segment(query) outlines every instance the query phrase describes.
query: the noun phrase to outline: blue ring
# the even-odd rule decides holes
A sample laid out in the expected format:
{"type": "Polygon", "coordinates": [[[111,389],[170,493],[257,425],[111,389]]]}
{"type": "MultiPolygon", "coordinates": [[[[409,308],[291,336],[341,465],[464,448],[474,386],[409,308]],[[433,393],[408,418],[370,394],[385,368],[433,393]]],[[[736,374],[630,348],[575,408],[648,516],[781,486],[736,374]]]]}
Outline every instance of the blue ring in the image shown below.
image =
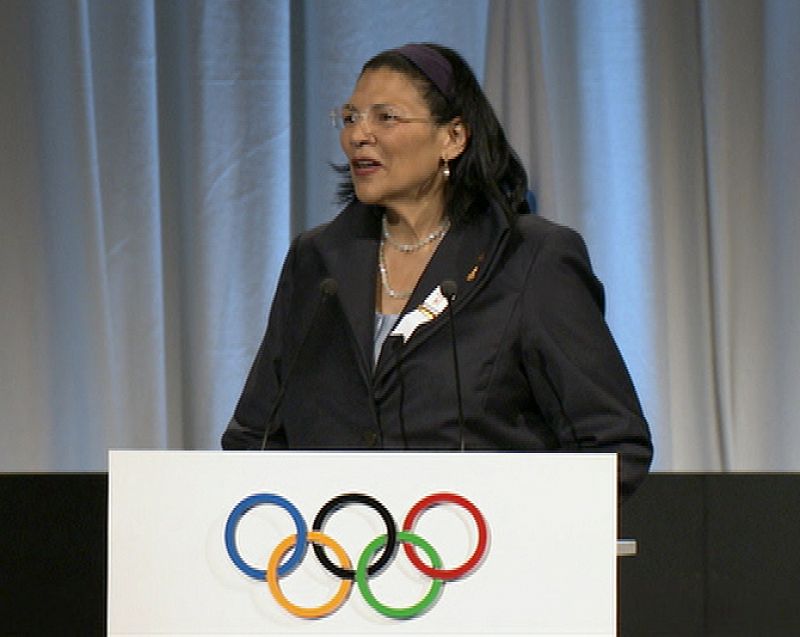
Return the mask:
{"type": "Polygon", "coordinates": [[[296,507],[286,499],[276,494],[263,493],[248,496],[238,503],[229,515],[225,529],[225,539],[226,549],[230,558],[240,571],[254,579],[263,581],[267,578],[266,570],[259,570],[246,563],[241,556],[236,545],[236,529],[241,518],[251,509],[261,504],[272,504],[283,508],[292,516],[296,529],[297,542],[290,558],[277,569],[278,577],[284,577],[294,569],[303,559],[307,546],[307,524],[296,507]]]}

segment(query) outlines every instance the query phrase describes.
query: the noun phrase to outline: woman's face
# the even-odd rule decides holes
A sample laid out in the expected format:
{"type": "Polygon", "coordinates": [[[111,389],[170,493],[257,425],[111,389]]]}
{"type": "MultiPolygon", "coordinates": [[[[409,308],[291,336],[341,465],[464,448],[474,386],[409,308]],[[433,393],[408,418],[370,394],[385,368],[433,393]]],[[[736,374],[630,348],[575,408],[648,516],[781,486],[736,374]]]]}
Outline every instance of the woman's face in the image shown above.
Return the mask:
{"type": "Polygon", "coordinates": [[[440,160],[447,155],[449,140],[448,127],[434,124],[429,110],[417,86],[402,73],[385,68],[365,71],[359,79],[351,96],[345,106],[345,110],[365,114],[369,112],[374,117],[364,117],[343,128],[340,139],[342,147],[348,158],[356,195],[364,203],[381,205],[392,208],[406,204],[416,204],[441,198],[444,181],[440,168],[440,160]],[[412,122],[397,121],[388,127],[374,120],[387,112],[386,107],[402,118],[413,118],[412,122]]]}

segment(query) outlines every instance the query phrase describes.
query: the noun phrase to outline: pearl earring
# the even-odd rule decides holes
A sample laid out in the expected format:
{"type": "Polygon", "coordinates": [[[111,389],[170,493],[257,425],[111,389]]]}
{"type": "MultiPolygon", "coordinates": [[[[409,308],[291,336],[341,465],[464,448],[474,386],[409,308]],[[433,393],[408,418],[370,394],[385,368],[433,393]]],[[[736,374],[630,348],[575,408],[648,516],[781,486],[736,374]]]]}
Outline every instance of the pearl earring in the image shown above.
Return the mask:
{"type": "Polygon", "coordinates": [[[442,172],[445,179],[449,178],[450,177],[450,173],[449,164],[447,159],[443,159],[444,165],[442,172]]]}

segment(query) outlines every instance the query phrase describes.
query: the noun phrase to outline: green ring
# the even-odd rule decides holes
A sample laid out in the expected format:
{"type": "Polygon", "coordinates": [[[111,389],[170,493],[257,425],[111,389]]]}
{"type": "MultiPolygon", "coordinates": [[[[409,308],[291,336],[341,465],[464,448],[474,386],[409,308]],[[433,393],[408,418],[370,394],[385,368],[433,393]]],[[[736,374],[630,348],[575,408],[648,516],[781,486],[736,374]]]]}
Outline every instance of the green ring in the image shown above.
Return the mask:
{"type": "MultiPolygon", "coordinates": [[[[367,577],[367,569],[372,558],[387,542],[387,535],[383,534],[371,542],[364,550],[359,559],[355,576],[355,580],[362,595],[369,605],[378,612],[390,618],[403,619],[415,617],[425,611],[436,599],[443,584],[443,579],[434,579],[431,587],[426,596],[415,605],[405,608],[396,608],[387,606],[379,602],[369,588],[367,577]]],[[[398,531],[396,539],[400,542],[407,542],[415,545],[422,549],[428,556],[434,568],[441,568],[442,560],[433,547],[425,540],[416,534],[405,531],[398,531]]]]}

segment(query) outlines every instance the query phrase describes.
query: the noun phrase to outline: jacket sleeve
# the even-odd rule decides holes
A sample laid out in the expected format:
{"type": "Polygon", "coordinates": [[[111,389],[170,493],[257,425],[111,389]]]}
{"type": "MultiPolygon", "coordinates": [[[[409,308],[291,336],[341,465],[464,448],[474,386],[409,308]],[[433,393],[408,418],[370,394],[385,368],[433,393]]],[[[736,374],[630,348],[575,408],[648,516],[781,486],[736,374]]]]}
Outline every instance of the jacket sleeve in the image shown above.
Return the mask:
{"type": "Polygon", "coordinates": [[[543,239],[531,261],[523,295],[524,360],[532,390],[546,418],[565,448],[618,453],[619,491],[621,500],[630,495],[646,476],[652,457],[651,436],[629,374],[604,318],[604,297],[602,285],[593,273],[585,245],[578,232],[556,225],[543,239]]]}
{"type": "MultiPolygon", "coordinates": [[[[272,305],[267,328],[232,418],[222,436],[222,448],[226,450],[258,450],[262,447],[266,425],[281,386],[281,371],[284,345],[294,284],[294,265],[298,239],[290,247],[282,268],[272,305]]],[[[287,447],[282,424],[278,421],[273,423],[267,439],[267,448],[278,449],[287,447]]]]}

